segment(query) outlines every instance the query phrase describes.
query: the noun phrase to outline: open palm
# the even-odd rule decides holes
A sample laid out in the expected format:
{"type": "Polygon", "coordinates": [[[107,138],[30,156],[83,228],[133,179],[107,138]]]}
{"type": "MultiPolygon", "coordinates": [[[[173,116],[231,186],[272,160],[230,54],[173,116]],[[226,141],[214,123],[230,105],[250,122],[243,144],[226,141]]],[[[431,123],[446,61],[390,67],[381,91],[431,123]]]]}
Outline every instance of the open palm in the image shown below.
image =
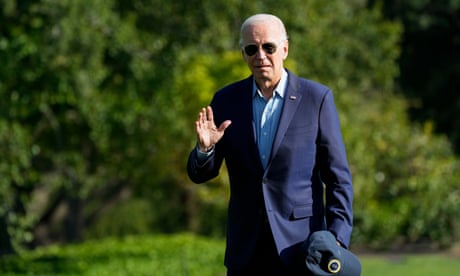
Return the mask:
{"type": "Polygon", "coordinates": [[[224,134],[225,129],[232,123],[229,119],[225,121],[217,128],[214,122],[213,112],[212,108],[209,106],[205,108],[202,108],[195,123],[195,127],[197,135],[198,143],[199,150],[204,152],[208,151],[221,139],[224,134]]]}

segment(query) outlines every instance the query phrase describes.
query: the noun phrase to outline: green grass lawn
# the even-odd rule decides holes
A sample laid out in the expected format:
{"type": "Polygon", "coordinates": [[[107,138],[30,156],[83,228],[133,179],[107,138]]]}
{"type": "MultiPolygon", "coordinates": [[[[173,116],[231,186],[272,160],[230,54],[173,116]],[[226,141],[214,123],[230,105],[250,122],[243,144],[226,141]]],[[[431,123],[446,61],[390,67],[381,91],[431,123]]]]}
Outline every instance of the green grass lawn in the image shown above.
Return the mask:
{"type": "MultiPolygon", "coordinates": [[[[122,239],[110,239],[88,241],[82,244],[66,246],[53,246],[22,254],[21,256],[0,258],[0,275],[95,275],[100,276],[139,275],[212,276],[225,275],[225,269],[223,265],[224,241],[211,239],[185,234],[178,234],[174,235],[162,235],[138,237],[130,237],[122,239]]],[[[397,255],[383,257],[374,255],[360,256],[363,266],[363,276],[388,276],[409,275],[424,276],[460,275],[460,260],[445,255],[433,254],[431,255],[397,255]]]]}
{"type": "Polygon", "coordinates": [[[441,254],[411,254],[407,255],[402,255],[390,257],[374,256],[372,257],[360,256],[363,268],[362,276],[442,276],[447,276],[460,275],[460,259],[452,256],[441,254]]]}

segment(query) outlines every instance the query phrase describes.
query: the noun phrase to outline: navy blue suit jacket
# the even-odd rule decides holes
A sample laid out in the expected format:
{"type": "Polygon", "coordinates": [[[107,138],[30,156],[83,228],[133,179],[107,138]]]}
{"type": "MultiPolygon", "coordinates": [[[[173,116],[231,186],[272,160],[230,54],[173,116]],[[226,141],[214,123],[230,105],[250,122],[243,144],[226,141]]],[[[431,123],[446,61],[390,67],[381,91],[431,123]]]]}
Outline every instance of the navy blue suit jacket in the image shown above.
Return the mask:
{"type": "Polygon", "coordinates": [[[288,71],[288,82],[278,129],[275,137],[270,160],[266,169],[262,167],[255,138],[255,128],[252,118],[252,99],[253,77],[236,82],[225,87],[216,93],[211,103],[214,113],[214,119],[217,126],[227,119],[233,123],[227,128],[223,137],[216,145],[213,153],[207,161],[202,164],[197,160],[196,149],[190,153],[187,168],[190,179],[196,183],[203,183],[217,176],[224,159],[226,164],[230,181],[230,193],[227,230],[227,245],[225,263],[227,267],[238,268],[248,262],[255,244],[262,219],[268,219],[280,257],[288,265],[299,256],[302,242],[307,239],[312,232],[319,230],[330,230],[344,246],[348,246],[352,228],[352,183],[341,133],[339,120],[331,90],[318,83],[298,77],[288,71]]]}

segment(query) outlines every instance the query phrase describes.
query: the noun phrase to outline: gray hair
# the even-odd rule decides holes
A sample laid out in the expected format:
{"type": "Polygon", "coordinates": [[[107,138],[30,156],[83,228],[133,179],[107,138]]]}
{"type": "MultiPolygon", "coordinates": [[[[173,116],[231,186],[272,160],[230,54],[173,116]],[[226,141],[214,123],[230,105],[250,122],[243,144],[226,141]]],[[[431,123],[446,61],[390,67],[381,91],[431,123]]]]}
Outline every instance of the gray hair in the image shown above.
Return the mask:
{"type": "Polygon", "coordinates": [[[240,35],[239,44],[241,48],[243,45],[243,33],[246,28],[257,23],[264,22],[269,22],[273,23],[278,27],[280,32],[282,35],[281,40],[286,40],[289,38],[288,37],[284,24],[281,19],[274,15],[261,13],[262,14],[256,14],[251,16],[244,21],[241,27],[240,31],[240,35]]]}

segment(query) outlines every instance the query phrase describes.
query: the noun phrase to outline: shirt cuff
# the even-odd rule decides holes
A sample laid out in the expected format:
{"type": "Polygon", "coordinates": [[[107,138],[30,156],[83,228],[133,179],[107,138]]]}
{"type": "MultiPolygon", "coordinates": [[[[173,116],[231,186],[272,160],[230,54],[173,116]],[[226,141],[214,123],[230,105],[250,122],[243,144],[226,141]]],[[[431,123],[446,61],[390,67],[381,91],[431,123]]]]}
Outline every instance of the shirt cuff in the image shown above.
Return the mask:
{"type": "Polygon", "coordinates": [[[207,152],[203,152],[199,150],[198,145],[196,148],[197,157],[198,161],[204,161],[208,159],[212,154],[214,151],[215,146],[213,145],[209,151],[207,152]]]}

